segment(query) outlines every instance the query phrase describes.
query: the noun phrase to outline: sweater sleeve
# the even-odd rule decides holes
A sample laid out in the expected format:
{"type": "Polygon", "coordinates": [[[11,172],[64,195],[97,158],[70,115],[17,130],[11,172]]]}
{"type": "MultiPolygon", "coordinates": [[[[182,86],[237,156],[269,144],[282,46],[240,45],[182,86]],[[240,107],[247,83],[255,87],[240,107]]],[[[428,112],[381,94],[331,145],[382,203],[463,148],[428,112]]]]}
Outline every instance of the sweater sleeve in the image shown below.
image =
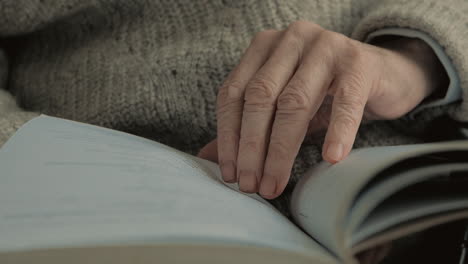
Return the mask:
{"type": "Polygon", "coordinates": [[[464,15],[468,12],[468,2],[464,0],[449,0],[445,1],[433,0],[410,1],[402,0],[384,0],[380,1],[368,1],[369,5],[363,11],[363,17],[356,26],[352,34],[353,38],[363,41],[367,41],[379,34],[401,34],[419,31],[416,37],[423,38],[432,47],[448,74],[450,83],[446,95],[447,100],[443,103],[430,104],[419,107],[409,117],[415,124],[429,121],[440,115],[447,113],[453,118],[459,121],[468,121],[468,42],[464,39],[468,32],[468,16],[464,15]],[[449,103],[461,97],[460,101],[450,104],[449,103]]]}
{"type": "Polygon", "coordinates": [[[50,0],[46,1],[36,0],[0,0],[0,36],[3,37],[28,33],[42,28],[55,21],[59,20],[64,17],[71,15],[95,4],[96,0],[50,0]]]}
{"type": "Polygon", "coordinates": [[[17,105],[14,97],[5,89],[7,80],[8,72],[8,65],[6,57],[3,51],[0,49],[0,147],[15,133],[18,128],[26,122],[40,114],[33,112],[29,112],[22,109],[17,105]]]}
{"type": "Polygon", "coordinates": [[[442,47],[433,39],[428,35],[423,32],[405,28],[386,28],[373,32],[367,37],[366,42],[371,43],[376,38],[382,36],[399,36],[419,39],[425,42],[433,51],[444,68],[445,72],[448,77],[449,81],[448,87],[439,87],[442,88],[446,88],[443,96],[427,101],[426,100],[414,109],[410,114],[413,115],[426,108],[430,107],[446,105],[457,101],[461,99],[462,90],[460,86],[458,75],[451,61],[445,53],[442,47]]]}

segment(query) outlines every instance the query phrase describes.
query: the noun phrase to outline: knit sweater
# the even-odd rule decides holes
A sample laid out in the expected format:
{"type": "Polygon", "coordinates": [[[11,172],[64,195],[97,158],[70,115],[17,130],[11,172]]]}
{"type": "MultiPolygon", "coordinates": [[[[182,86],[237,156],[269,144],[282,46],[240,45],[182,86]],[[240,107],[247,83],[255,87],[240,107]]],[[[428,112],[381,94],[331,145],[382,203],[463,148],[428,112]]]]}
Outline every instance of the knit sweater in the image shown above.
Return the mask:
{"type": "MultiPolygon", "coordinates": [[[[1,0],[0,5],[0,146],[25,122],[41,113],[103,126],[150,138],[192,154],[216,136],[215,104],[217,89],[229,72],[236,64],[255,33],[267,29],[283,29],[296,20],[312,21],[327,29],[364,41],[373,32],[386,28],[408,28],[424,32],[438,42],[453,65],[458,76],[464,99],[468,97],[468,43],[465,38],[468,33],[468,2],[464,0],[384,0],[380,1],[358,0],[234,0],[153,0],[1,0]]],[[[407,132],[421,131],[436,116],[446,113],[459,120],[468,121],[468,102],[462,101],[448,106],[426,109],[417,113],[413,118],[406,118],[393,122],[375,122],[361,126],[354,147],[416,143],[421,141],[416,134],[407,132]],[[407,131],[395,128],[406,127],[407,131]]],[[[293,175],[285,193],[273,202],[285,213],[292,188],[305,170],[320,160],[322,137],[315,137],[304,142],[294,166],[293,175]]]]}

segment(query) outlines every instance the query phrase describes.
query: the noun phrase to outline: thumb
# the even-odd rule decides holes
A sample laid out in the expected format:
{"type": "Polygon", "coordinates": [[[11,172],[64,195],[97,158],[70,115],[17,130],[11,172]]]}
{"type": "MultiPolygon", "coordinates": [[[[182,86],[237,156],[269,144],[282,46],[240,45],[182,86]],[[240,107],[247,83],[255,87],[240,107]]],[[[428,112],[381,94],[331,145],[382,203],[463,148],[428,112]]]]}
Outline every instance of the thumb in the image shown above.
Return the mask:
{"type": "Polygon", "coordinates": [[[208,160],[218,163],[217,141],[217,139],[214,139],[202,148],[197,155],[197,157],[208,160]]]}

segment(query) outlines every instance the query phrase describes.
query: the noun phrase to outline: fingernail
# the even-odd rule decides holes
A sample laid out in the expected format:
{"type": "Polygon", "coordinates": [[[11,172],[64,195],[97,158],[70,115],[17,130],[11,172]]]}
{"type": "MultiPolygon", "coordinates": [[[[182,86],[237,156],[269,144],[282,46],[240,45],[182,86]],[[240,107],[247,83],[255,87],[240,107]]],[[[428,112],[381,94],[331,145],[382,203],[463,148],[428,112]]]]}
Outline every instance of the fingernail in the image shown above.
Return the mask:
{"type": "Polygon", "coordinates": [[[223,162],[221,165],[222,176],[224,181],[229,183],[233,183],[236,182],[236,175],[234,163],[231,161],[227,162],[223,162]]]}
{"type": "Polygon", "coordinates": [[[327,149],[326,155],[331,161],[336,162],[340,161],[343,155],[343,144],[339,143],[335,143],[333,142],[331,143],[330,143],[327,149]]]}
{"type": "Polygon", "coordinates": [[[249,193],[253,193],[257,192],[257,179],[255,174],[251,172],[245,171],[240,171],[239,176],[239,189],[243,192],[249,193]]]}
{"type": "Polygon", "coordinates": [[[266,177],[261,181],[260,192],[261,196],[265,197],[266,198],[272,198],[272,196],[274,196],[276,192],[276,181],[274,178],[270,177],[266,177]]]}

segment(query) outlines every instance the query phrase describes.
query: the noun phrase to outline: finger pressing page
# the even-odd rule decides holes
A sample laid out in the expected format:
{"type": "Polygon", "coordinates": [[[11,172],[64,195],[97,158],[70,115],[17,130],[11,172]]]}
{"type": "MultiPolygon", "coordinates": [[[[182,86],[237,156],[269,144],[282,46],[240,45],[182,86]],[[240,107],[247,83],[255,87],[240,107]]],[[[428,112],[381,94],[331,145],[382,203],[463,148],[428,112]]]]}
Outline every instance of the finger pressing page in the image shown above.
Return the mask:
{"type": "Polygon", "coordinates": [[[237,182],[236,169],[242,114],[244,99],[244,93],[246,85],[252,77],[265,62],[277,40],[281,36],[281,32],[272,30],[263,32],[255,37],[243,55],[239,63],[229,75],[220,88],[217,97],[217,128],[218,142],[217,146],[218,152],[218,160],[221,170],[223,179],[227,182],[237,182]]]}
{"type": "Polygon", "coordinates": [[[348,155],[354,143],[356,135],[362,119],[364,110],[368,96],[368,90],[365,82],[355,82],[356,78],[348,76],[344,76],[334,80],[331,90],[335,91],[330,119],[330,123],[325,138],[322,155],[325,160],[331,163],[335,163],[341,160],[348,155]]]}
{"type": "MultiPolygon", "coordinates": [[[[286,32],[272,53],[270,57],[252,78],[247,85],[245,93],[245,100],[243,109],[239,147],[237,162],[237,174],[239,182],[239,189],[244,192],[253,193],[258,191],[259,183],[262,177],[267,147],[269,143],[272,125],[278,97],[290,78],[294,73],[299,62],[300,56],[297,50],[291,48],[291,41],[293,41],[286,32]]],[[[302,49],[302,47],[298,47],[297,49],[302,49]]]]}
{"type": "Polygon", "coordinates": [[[310,121],[317,111],[323,100],[332,78],[332,71],[327,70],[326,66],[316,63],[316,54],[309,55],[298,69],[279,97],[265,164],[263,177],[261,183],[260,190],[260,194],[267,199],[273,199],[282,193],[287,184],[295,158],[303,141],[309,125],[310,121]]]}
{"type": "Polygon", "coordinates": [[[218,163],[217,144],[217,139],[215,139],[211,141],[206,145],[198,152],[197,157],[204,159],[209,160],[213,162],[218,163]]]}

